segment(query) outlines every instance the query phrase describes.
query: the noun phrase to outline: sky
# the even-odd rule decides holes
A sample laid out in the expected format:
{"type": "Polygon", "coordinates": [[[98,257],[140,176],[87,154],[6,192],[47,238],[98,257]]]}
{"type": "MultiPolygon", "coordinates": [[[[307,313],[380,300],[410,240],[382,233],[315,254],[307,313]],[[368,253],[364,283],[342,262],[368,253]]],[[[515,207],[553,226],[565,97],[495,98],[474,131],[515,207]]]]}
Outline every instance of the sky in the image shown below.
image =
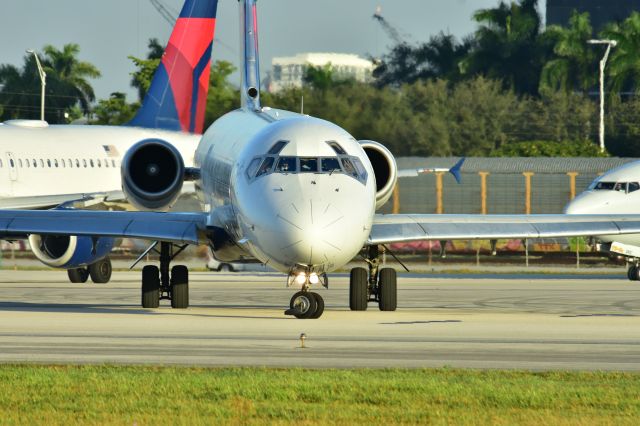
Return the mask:
{"type": "MultiPolygon", "coordinates": [[[[500,0],[258,0],[261,61],[263,74],[270,69],[271,58],[275,56],[289,56],[304,52],[333,52],[380,56],[393,44],[372,17],[377,6],[381,6],[383,16],[409,41],[424,41],[441,31],[461,37],[474,31],[475,25],[471,18],[475,10],[497,5],[500,0]]],[[[147,41],[154,36],[165,46],[172,28],[153,7],[149,0],[3,0],[2,14],[0,14],[0,63],[21,66],[26,49],[41,50],[47,43],[61,49],[65,43],[78,43],[81,49],[79,57],[96,65],[102,73],[102,77],[92,81],[97,97],[105,98],[115,91],[126,92],[130,101],[135,100],[135,92],[130,86],[130,73],[135,69],[128,55],[144,57],[147,52],[147,41]]],[[[238,42],[238,0],[219,0],[213,60],[227,60],[237,65],[239,61],[238,42]]],[[[183,4],[183,0],[159,0],[177,14],[183,4]]]]}

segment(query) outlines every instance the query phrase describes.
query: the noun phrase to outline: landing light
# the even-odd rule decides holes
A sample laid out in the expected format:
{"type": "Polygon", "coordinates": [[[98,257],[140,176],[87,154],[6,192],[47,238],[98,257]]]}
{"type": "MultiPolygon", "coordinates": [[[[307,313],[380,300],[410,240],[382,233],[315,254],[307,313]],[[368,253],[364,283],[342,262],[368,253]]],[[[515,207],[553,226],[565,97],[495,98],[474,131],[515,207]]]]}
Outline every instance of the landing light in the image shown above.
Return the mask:
{"type": "Polygon", "coordinates": [[[317,284],[319,282],[319,278],[317,274],[316,273],[313,273],[309,276],[309,280],[310,284],[317,284]]]}
{"type": "Polygon", "coordinates": [[[307,278],[305,273],[301,273],[297,275],[295,279],[296,284],[302,285],[306,283],[307,279],[307,278]]]}

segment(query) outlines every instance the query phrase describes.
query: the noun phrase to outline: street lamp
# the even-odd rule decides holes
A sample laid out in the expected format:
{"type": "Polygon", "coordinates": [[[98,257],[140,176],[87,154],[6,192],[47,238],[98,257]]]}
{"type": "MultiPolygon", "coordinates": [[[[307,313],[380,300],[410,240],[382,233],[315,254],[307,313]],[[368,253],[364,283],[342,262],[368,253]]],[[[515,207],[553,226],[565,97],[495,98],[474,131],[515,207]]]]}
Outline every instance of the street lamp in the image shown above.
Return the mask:
{"type": "Polygon", "coordinates": [[[600,68],[599,66],[600,74],[600,127],[599,132],[600,148],[601,152],[605,152],[605,133],[604,110],[604,74],[606,65],[611,49],[617,45],[617,40],[597,39],[591,39],[586,43],[594,45],[606,45],[607,47],[604,55],[600,63],[600,68]]]}
{"type": "Polygon", "coordinates": [[[29,49],[25,51],[29,54],[33,54],[35,58],[41,82],[41,120],[44,121],[45,119],[44,113],[45,105],[45,97],[46,77],[46,73],[43,68],[40,61],[38,56],[33,49],[29,49]]]}

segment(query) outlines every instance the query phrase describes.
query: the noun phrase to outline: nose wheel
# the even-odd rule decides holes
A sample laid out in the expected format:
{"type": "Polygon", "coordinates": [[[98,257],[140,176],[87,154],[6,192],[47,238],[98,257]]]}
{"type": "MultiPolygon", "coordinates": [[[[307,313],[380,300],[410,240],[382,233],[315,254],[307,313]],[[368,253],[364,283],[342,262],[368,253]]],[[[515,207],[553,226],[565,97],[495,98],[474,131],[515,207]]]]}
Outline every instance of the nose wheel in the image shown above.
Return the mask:
{"type": "Polygon", "coordinates": [[[183,265],[176,265],[170,270],[170,262],[188,246],[181,246],[174,252],[174,245],[170,243],[160,242],[160,266],[151,265],[147,265],[143,268],[142,275],[142,280],[141,303],[143,308],[158,308],[161,299],[171,300],[171,307],[177,309],[186,309],[189,305],[188,268],[183,265]]]}
{"type": "Polygon", "coordinates": [[[293,295],[290,301],[290,309],[285,312],[285,314],[294,316],[299,319],[317,319],[322,315],[325,306],[323,298],[318,294],[304,290],[298,292],[293,295]]]}

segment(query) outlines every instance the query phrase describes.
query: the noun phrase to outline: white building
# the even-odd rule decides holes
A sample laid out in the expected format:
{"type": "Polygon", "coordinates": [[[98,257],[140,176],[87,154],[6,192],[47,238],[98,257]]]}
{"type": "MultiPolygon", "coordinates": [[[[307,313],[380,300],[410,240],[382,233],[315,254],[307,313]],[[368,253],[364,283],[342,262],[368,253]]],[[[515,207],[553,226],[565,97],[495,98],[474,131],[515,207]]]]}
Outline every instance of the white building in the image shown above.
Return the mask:
{"type": "Polygon", "coordinates": [[[268,87],[270,92],[276,92],[287,87],[301,87],[307,66],[322,67],[331,63],[333,74],[335,79],[354,79],[360,82],[367,82],[371,80],[374,67],[371,61],[352,54],[326,53],[304,53],[291,57],[274,57],[272,61],[272,70],[270,75],[268,87]]]}

